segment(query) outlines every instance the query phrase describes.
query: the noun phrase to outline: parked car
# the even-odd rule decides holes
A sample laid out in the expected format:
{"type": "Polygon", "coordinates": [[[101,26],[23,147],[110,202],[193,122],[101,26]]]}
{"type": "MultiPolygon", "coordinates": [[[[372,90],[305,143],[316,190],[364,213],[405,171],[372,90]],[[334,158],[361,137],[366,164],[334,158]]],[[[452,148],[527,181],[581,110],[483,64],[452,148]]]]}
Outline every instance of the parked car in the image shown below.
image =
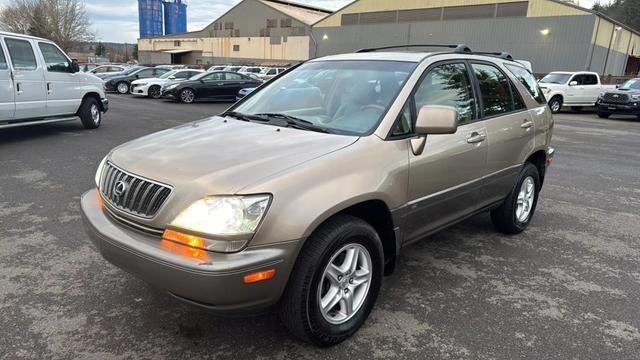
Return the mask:
{"type": "Polygon", "coordinates": [[[128,68],[127,67],[119,65],[103,65],[95,68],[89,71],[88,72],[100,78],[104,78],[111,75],[124,71],[128,68]]]}
{"type": "Polygon", "coordinates": [[[186,80],[203,72],[202,70],[188,69],[180,69],[167,72],[157,78],[152,78],[135,80],[131,84],[131,95],[150,97],[156,99],[162,98],[162,90],[163,86],[171,82],[177,82],[186,80]]]}
{"type": "Polygon", "coordinates": [[[239,101],[255,90],[257,88],[244,88],[239,91],[236,97],[236,101],[239,101]]]}
{"type": "Polygon", "coordinates": [[[264,68],[263,67],[251,66],[243,66],[236,72],[243,74],[258,74],[262,72],[264,68]]]}
{"type": "Polygon", "coordinates": [[[246,75],[233,72],[221,71],[203,73],[188,80],[167,86],[163,88],[163,96],[171,97],[183,103],[191,103],[199,99],[223,100],[234,101],[239,91],[244,88],[255,88],[263,83],[246,75]]]}
{"type": "Polygon", "coordinates": [[[212,66],[207,70],[208,72],[219,71],[224,71],[230,65],[219,65],[217,66],[212,66]]]}
{"type": "Polygon", "coordinates": [[[277,305],[283,323],[298,337],[322,346],[336,344],[354,334],[366,320],[376,301],[383,276],[392,272],[402,247],[478,213],[489,210],[496,230],[513,235],[524,231],[530,223],[554,152],[550,145],[554,122],[532,74],[514,60],[471,53],[467,46],[458,46],[455,51],[443,53],[392,52],[344,54],[311,60],[255,90],[250,96],[221,115],[135,140],[114,149],[102,161],[95,176],[95,188],[82,195],[81,210],[90,237],[105,258],[134,275],[187,302],[220,313],[245,314],[277,305]],[[325,72],[337,74],[328,87],[302,86],[296,80],[325,72]]]}
{"type": "Polygon", "coordinates": [[[104,81],[104,86],[106,91],[115,92],[122,94],[126,94],[130,92],[131,82],[140,79],[158,78],[160,76],[170,71],[170,69],[145,67],[132,67],[122,72],[114,74],[105,78],[104,81]]]}
{"type": "Polygon", "coordinates": [[[577,111],[587,106],[594,106],[600,93],[606,90],[615,89],[615,85],[602,85],[599,74],[593,72],[551,72],[540,80],[539,84],[542,89],[544,94],[553,113],[557,113],[561,110],[563,106],[571,106],[573,110],[577,111]]]}
{"type": "Polygon", "coordinates": [[[237,71],[242,67],[240,66],[229,66],[225,67],[223,71],[235,72],[239,72],[237,71]]]}
{"type": "Polygon", "coordinates": [[[269,80],[275,77],[281,73],[287,70],[286,68],[265,68],[257,75],[264,80],[269,80]]]}
{"type": "Polygon", "coordinates": [[[640,78],[633,79],[630,79],[617,89],[605,91],[600,94],[597,103],[598,116],[602,118],[607,118],[612,115],[616,115],[620,114],[625,115],[634,115],[640,118],[640,78]]]}
{"type": "Polygon", "coordinates": [[[5,32],[0,32],[0,128],[4,128],[74,120],[80,119],[83,126],[87,129],[94,129],[100,126],[103,114],[107,112],[109,103],[102,87],[102,81],[90,74],[80,72],[79,65],[66,54],[54,43],[46,39],[5,32]]]}
{"type": "Polygon", "coordinates": [[[88,72],[100,66],[99,64],[85,63],[80,63],[79,65],[81,73],[82,72],[88,72]]]}

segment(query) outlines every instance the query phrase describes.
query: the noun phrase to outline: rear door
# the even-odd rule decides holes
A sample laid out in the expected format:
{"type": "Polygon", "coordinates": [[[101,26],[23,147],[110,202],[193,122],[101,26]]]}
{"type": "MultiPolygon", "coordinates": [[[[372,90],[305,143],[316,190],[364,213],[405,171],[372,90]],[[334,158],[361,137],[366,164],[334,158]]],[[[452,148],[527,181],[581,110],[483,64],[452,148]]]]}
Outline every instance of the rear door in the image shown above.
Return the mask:
{"type": "Polygon", "coordinates": [[[78,76],[72,72],[71,60],[54,44],[45,42],[38,42],[38,46],[42,55],[42,59],[45,65],[44,70],[47,94],[47,100],[46,107],[48,116],[71,115],[76,113],[81,103],[81,95],[80,84],[78,76]]]}
{"type": "Polygon", "coordinates": [[[20,119],[41,118],[46,116],[46,99],[47,97],[43,66],[36,60],[34,44],[32,41],[23,39],[9,37],[5,37],[5,43],[9,57],[14,80],[15,112],[15,118],[20,119]]]}
{"type": "Polygon", "coordinates": [[[594,104],[598,98],[602,88],[601,84],[599,83],[598,76],[594,74],[583,74],[583,82],[582,89],[581,102],[590,104],[594,104]]]}
{"type": "Polygon", "coordinates": [[[5,54],[6,50],[0,37],[0,122],[13,119],[15,110],[15,104],[14,100],[15,94],[13,82],[7,58],[5,54]]]}
{"type": "Polygon", "coordinates": [[[226,99],[235,99],[239,91],[247,85],[244,84],[248,83],[248,79],[242,75],[238,73],[230,72],[225,72],[225,78],[223,88],[221,91],[221,95],[226,99]]]}
{"type": "Polygon", "coordinates": [[[584,77],[583,74],[576,74],[568,81],[565,93],[566,97],[564,100],[564,104],[574,104],[584,102],[584,93],[583,95],[584,89],[583,85],[584,81],[584,77]],[[574,81],[575,85],[571,85],[574,81]]]}
{"type": "Polygon", "coordinates": [[[482,177],[485,172],[487,153],[486,131],[484,122],[480,120],[473,84],[467,64],[463,60],[433,64],[428,70],[403,113],[403,117],[411,117],[414,125],[417,112],[423,105],[441,105],[455,107],[458,112],[458,128],[456,134],[428,135],[423,153],[419,155],[409,154],[410,171],[408,193],[409,201],[407,241],[410,241],[449,224],[475,211],[478,207],[478,196],[482,183],[482,177]]]}
{"type": "Polygon", "coordinates": [[[487,206],[504,199],[514,185],[525,158],[532,151],[534,144],[534,133],[532,117],[525,104],[522,96],[506,74],[496,64],[473,61],[471,64],[477,88],[481,98],[483,122],[487,132],[488,150],[484,184],[480,194],[479,203],[481,207],[487,206]]]}

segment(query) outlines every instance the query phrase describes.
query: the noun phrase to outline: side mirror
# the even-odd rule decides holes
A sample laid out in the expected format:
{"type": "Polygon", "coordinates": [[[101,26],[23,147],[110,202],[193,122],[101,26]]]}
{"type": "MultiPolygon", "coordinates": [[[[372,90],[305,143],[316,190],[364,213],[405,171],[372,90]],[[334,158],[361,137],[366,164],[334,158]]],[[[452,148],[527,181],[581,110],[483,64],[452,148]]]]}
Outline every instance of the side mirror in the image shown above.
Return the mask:
{"type": "Polygon", "coordinates": [[[457,130],[457,124],[458,114],[457,110],[452,107],[446,106],[427,105],[422,107],[419,112],[416,123],[416,132],[418,135],[439,134],[454,134],[457,130]]]}
{"type": "Polygon", "coordinates": [[[175,80],[177,78],[175,76],[171,76],[167,79],[171,80],[175,80]]]}
{"type": "Polygon", "coordinates": [[[72,59],[71,66],[71,73],[76,73],[80,72],[80,68],[77,59],[72,59]]]}
{"type": "Polygon", "coordinates": [[[615,85],[616,89],[620,88],[621,86],[622,85],[619,84],[615,85]]]}
{"type": "Polygon", "coordinates": [[[135,77],[138,79],[140,79],[140,75],[138,73],[135,77]]]}
{"type": "Polygon", "coordinates": [[[569,84],[569,86],[574,86],[578,85],[578,82],[576,81],[571,81],[569,84]]]}

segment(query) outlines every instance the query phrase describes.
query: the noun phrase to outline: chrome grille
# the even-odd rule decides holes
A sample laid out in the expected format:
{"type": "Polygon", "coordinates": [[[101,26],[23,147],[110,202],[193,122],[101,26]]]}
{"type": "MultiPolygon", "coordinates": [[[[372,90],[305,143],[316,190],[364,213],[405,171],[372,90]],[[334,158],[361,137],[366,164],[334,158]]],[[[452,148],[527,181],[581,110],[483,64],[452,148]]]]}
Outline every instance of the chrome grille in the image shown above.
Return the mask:
{"type": "Polygon", "coordinates": [[[605,93],[603,97],[603,100],[608,103],[618,103],[622,104],[627,103],[629,102],[629,98],[628,95],[624,94],[614,93],[605,93]]]}
{"type": "Polygon", "coordinates": [[[146,218],[152,218],[160,209],[168,198],[172,191],[171,187],[131,174],[118,168],[107,161],[101,175],[100,186],[100,191],[103,197],[109,204],[118,209],[136,216],[146,218]],[[116,189],[117,184],[124,184],[124,190],[120,194],[116,189]]]}

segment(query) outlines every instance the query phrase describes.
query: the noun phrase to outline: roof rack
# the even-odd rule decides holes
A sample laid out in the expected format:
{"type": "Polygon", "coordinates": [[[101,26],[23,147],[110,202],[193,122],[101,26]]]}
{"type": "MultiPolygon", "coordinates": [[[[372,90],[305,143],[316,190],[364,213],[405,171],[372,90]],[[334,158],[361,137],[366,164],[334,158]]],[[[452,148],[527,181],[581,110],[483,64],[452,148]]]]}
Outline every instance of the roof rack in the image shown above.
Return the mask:
{"type": "Polygon", "coordinates": [[[467,45],[461,44],[454,45],[440,44],[404,44],[406,45],[387,46],[383,47],[369,48],[360,49],[355,52],[358,53],[362,53],[375,52],[381,50],[393,49],[398,48],[403,48],[426,47],[434,47],[449,48],[454,49],[454,53],[472,53],[471,49],[467,45]]]}
{"type": "Polygon", "coordinates": [[[498,57],[505,60],[514,60],[513,56],[510,53],[506,52],[473,52],[473,54],[484,55],[493,56],[498,57]]]}

